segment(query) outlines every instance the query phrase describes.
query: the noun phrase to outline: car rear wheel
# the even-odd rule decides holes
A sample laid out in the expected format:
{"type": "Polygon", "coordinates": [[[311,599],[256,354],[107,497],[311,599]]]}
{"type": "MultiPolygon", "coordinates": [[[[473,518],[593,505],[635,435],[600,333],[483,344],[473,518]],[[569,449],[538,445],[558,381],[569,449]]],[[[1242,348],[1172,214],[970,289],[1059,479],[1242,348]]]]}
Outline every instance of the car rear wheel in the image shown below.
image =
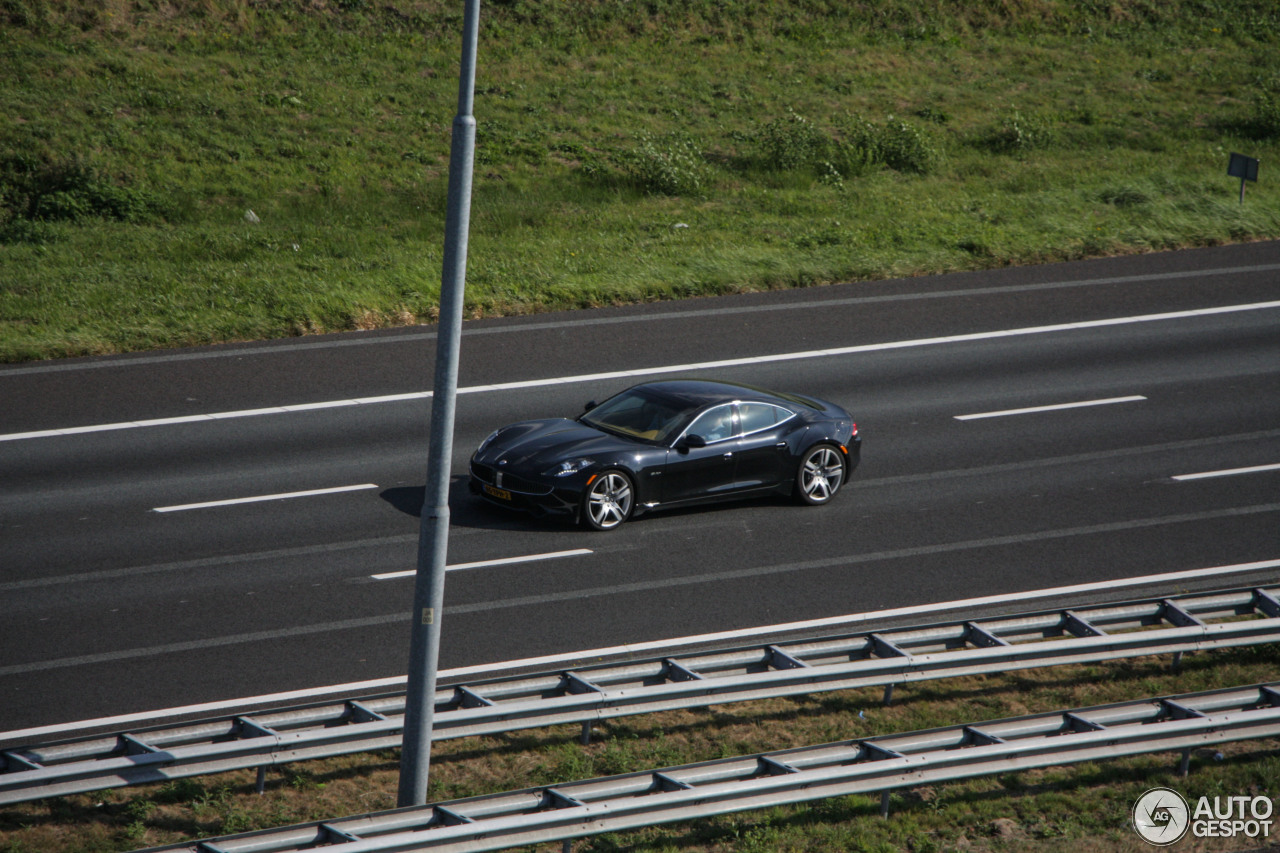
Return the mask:
{"type": "Polygon", "coordinates": [[[602,473],[592,480],[583,499],[582,518],[584,524],[593,530],[610,530],[622,524],[631,514],[634,498],[634,488],[628,476],[621,471],[610,470],[602,473]]]}
{"type": "Polygon", "coordinates": [[[841,450],[836,446],[826,443],[815,445],[805,453],[796,475],[796,486],[797,494],[801,501],[810,505],[820,505],[829,502],[839,490],[845,478],[845,461],[841,450]]]}

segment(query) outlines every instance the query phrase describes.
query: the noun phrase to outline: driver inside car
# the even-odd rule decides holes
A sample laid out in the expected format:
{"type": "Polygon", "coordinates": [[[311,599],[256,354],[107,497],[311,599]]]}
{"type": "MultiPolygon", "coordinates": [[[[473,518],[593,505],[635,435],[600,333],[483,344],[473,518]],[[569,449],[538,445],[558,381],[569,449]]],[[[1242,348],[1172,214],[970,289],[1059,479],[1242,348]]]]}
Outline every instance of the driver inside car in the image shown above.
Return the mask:
{"type": "Polygon", "coordinates": [[[699,424],[699,432],[708,443],[729,438],[733,434],[732,414],[729,409],[723,407],[709,413],[705,419],[706,425],[699,424]]]}

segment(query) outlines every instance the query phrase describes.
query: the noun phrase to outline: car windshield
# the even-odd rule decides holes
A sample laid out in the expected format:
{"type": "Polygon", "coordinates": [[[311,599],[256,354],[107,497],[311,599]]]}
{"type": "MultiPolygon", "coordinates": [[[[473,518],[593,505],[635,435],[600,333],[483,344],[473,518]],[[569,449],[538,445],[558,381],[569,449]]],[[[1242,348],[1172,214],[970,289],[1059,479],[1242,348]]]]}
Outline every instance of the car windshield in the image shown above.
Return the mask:
{"type": "Polygon", "coordinates": [[[579,421],[607,432],[660,444],[666,443],[679,433],[693,413],[675,401],[639,389],[633,388],[618,394],[580,416],[579,421]]]}

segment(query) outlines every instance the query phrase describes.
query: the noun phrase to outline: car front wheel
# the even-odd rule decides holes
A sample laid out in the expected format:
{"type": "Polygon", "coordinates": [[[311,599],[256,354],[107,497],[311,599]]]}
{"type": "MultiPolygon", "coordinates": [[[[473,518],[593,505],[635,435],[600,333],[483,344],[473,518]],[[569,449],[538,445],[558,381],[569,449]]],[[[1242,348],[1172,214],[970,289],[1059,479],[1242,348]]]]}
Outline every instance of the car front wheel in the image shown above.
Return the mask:
{"type": "Polygon", "coordinates": [[[806,504],[819,505],[829,502],[839,490],[845,478],[845,463],[841,450],[832,444],[818,444],[811,448],[804,454],[796,476],[796,485],[798,497],[806,504]]]}
{"type": "Polygon", "coordinates": [[[618,527],[630,516],[634,499],[634,489],[630,479],[622,471],[610,470],[602,473],[592,480],[583,499],[582,518],[585,525],[594,530],[608,530],[618,527]]]}

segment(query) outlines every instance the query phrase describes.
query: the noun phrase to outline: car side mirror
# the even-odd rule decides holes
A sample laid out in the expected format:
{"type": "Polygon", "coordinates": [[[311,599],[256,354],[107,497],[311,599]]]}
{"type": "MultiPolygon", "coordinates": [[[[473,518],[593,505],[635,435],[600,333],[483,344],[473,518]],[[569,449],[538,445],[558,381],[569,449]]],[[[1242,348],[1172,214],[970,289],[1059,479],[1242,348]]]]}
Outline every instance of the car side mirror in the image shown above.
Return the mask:
{"type": "Polygon", "coordinates": [[[689,434],[680,441],[678,447],[681,449],[693,449],[702,448],[707,445],[705,438],[697,434],[689,434]]]}
{"type": "Polygon", "coordinates": [[[591,400],[585,404],[584,408],[584,412],[589,411],[595,408],[598,404],[596,400],[591,400]]]}

